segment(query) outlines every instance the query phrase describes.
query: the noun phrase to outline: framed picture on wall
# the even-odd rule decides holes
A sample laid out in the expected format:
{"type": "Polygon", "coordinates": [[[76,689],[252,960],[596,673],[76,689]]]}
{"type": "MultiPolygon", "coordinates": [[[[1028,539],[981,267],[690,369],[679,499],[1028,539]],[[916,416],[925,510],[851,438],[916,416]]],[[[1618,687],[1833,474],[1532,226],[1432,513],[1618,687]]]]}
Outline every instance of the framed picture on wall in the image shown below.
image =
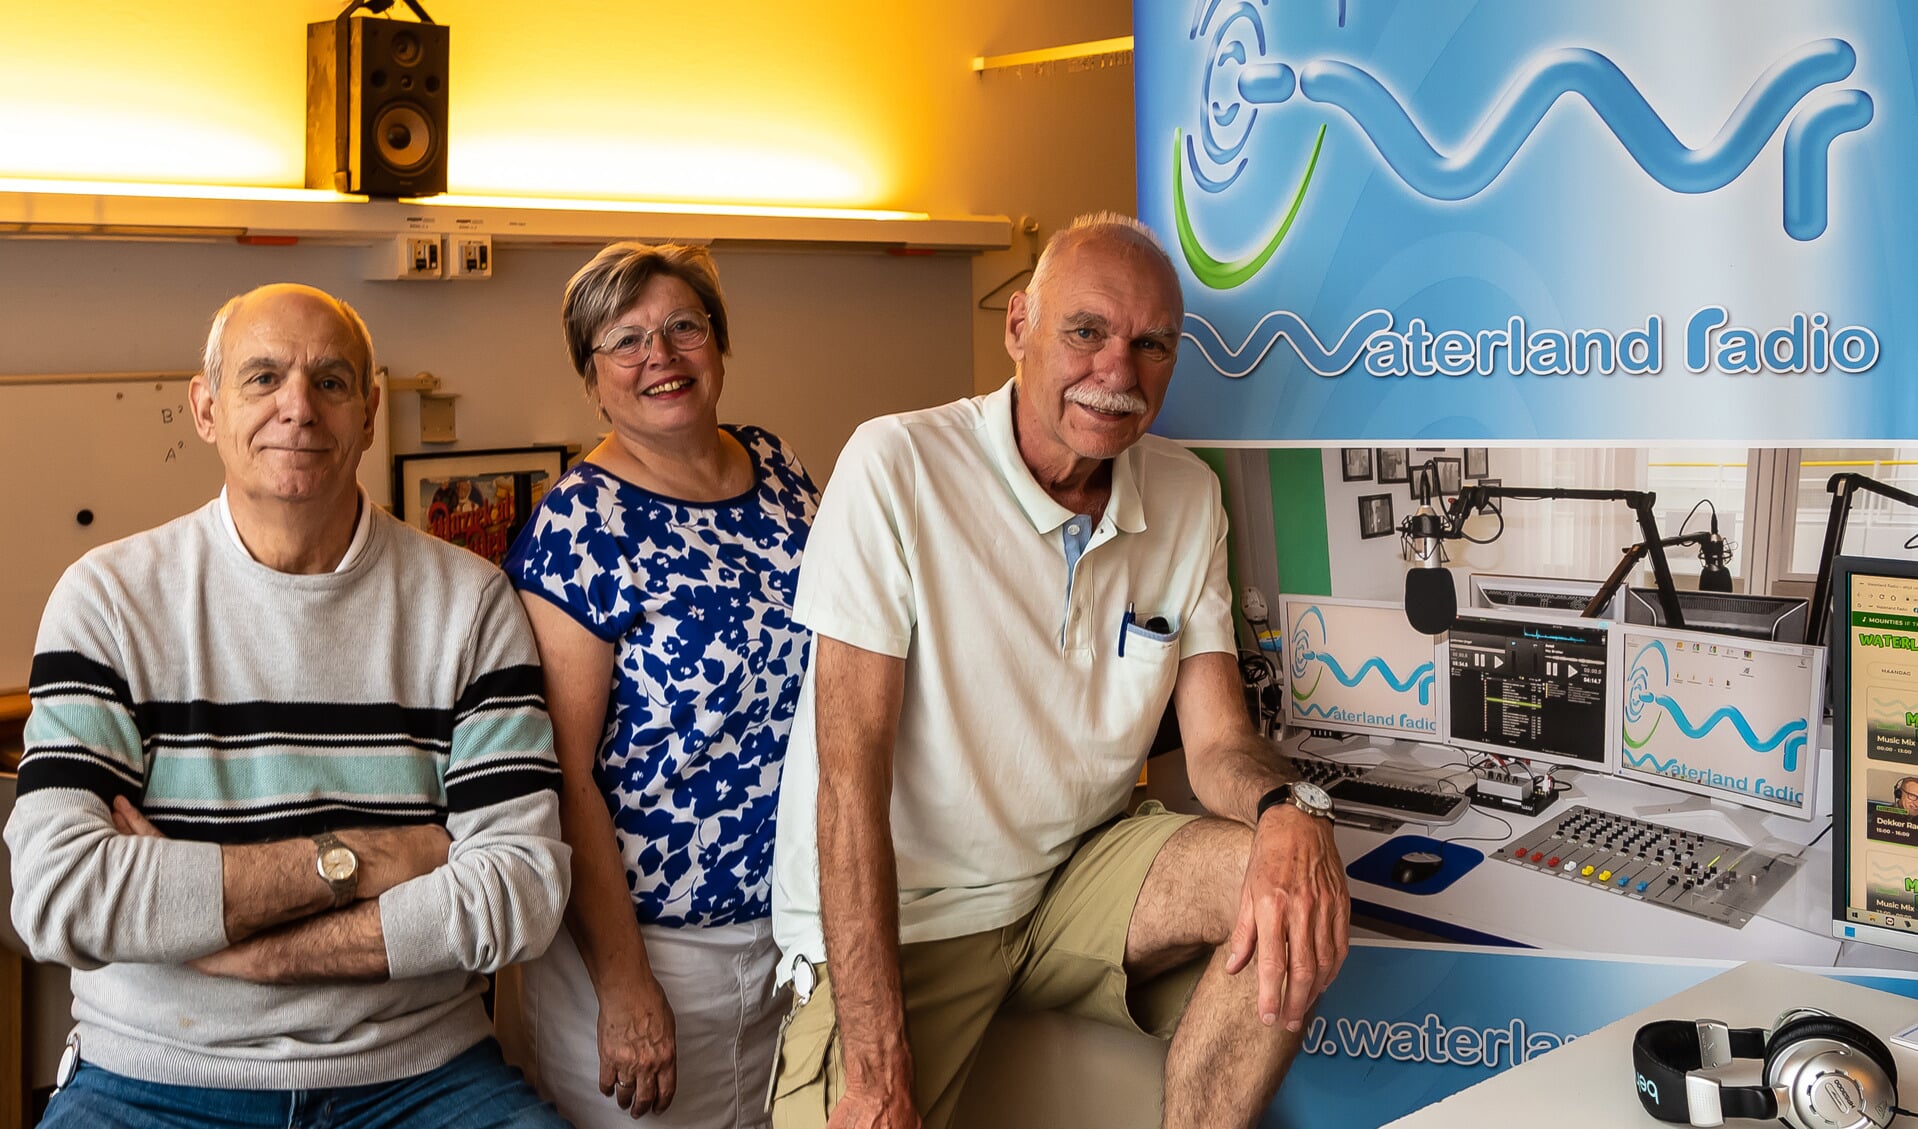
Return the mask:
{"type": "Polygon", "coordinates": [[[1371,448],[1349,448],[1343,448],[1342,455],[1343,481],[1371,480],[1373,475],[1373,452],[1371,448]]]}
{"type": "Polygon", "coordinates": [[[1410,497],[1416,500],[1422,497],[1437,498],[1440,493],[1438,472],[1432,461],[1425,461],[1409,468],[1408,491],[1410,497]]]}
{"type": "Polygon", "coordinates": [[[1394,532],[1392,497],[1387,492],[1360,496],[1357,500],[1361,539],[1370,539],[1388,536],[1394,532]]]}
{"type": "Polygon", "coordinates": [[[1375,467],[1378,483],[1400,483],[1409,482],[1409,461],[1407,448],[1377,448],[1375,467]]]}
{"type": "Polygon", "coordinates": [[[499,565],[540,499],[565,471],[571,449],[560,445],[395,455],[393,462],[393,506],[395,516],[432,535],[468,549],[499,565]]]}
{"type": "Polygon", "coordinates": [[[1457,458],[1439,458],[1432,461],[1436,463],[1438,473],[1439,493],[1449,496],[1457,494],[1462,485],[1462,461],[1457,458]]]}
{"type": "Polygon", "coordinates": [[[1464,476],[1470,479],[1484,479],[1489,473],[1489,448],[1463,448],[1464,476]]]}

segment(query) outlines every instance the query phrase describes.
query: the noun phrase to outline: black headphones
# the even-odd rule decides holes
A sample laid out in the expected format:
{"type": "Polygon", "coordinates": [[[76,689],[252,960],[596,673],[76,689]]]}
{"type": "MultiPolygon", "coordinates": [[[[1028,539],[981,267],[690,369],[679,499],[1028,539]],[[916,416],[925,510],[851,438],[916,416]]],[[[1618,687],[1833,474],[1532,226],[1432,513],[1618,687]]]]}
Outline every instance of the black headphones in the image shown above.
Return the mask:
{"type": "Polygon", "coordinates": [[[1660,1120],[1702,1126],[1719,1126],[1728,1118],[1778,1119],[1794,1129],[1882,1129],[1891,1124],[1897,1109],[1896,1067],[1888,1047],[1874,1034],[1850,1021],[1813,1008],[1798,1008],[1782,1014],[1770,1032],[1757,1028],[1734,1029],[1716,1020],[1663,1020],[1640,1027],[1632,1044],[1638,1094],[1647,1111],[1660,1120]],[[1705,1072],[1740,1058],[1763,1059],[1762,1085],[1729,1087],[1705,1072]]]}

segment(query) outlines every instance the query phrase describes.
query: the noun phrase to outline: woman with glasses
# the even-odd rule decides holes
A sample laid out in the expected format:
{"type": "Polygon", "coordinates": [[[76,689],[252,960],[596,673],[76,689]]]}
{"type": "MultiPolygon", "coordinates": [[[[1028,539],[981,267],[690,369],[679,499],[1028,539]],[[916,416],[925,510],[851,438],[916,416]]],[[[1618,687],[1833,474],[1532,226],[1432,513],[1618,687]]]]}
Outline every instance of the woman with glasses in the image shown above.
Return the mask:
{"type": "Polygon", "coordinates": [[[789,448],[766,430],[717,422],[730,329],[713,261],[702,247],[616,243],[602,250],[569,282],[561,313],[571,359],[611,433],[546,494],[505,562],[534,626],[562,772],[561,827],[574,856],[567,926],[521,980],[536,1079],[566,1117],[585,1129],[648,1115],[650,1125],[731,1127],[764,1124],[761,1102],[777,1040],[769,893],[777,785],[810,640],[789,612],[817,490],[789,448]]]}

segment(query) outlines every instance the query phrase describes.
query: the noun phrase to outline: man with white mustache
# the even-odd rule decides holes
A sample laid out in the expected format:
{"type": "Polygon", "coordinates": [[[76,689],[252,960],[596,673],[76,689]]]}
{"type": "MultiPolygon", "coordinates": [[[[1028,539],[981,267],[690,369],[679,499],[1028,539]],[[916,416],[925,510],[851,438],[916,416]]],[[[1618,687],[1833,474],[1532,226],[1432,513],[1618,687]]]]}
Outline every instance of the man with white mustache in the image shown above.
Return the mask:
{"type": "Polygon", "coordinates": [[[1015,377],[994,394],[866,423],[843,450],[813,527],[793,612],[817,637],[785,764],[774,866],[774,931],[795,999],[773,1084],[775,1126],[935,1127],[948,1124],[987,1023],[1000,1007],[1058,1009],[1171,1038],[1163,1085],[1165,1126],[1251,1126],[1276,1092],[1310,1007],[1345,959],[1349,902],[1321,794],[1299,788],[1274,750],[1257,738],[1242,703],[1226,570],[1226,523],[1216,477],[1193,455],[1147,432],[1171,381],[1183,312],[1176,271],[1148,230],[1127,216],[1085,216],[1050,241],[1027,289],[1010,300],[1006,337],[1015,377]],[[1167,701],[1176,703],[1191,780],[1213,818],[1171,815],[1153,803],[1123,814],[1167,701]]]}

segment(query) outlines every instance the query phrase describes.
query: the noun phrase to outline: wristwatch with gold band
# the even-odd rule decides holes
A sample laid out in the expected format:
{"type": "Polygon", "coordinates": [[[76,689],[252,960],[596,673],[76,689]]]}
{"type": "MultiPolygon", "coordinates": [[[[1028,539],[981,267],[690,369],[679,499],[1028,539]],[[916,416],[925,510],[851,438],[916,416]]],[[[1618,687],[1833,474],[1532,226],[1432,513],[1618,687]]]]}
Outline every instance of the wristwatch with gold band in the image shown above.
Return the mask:
{"type": "Polygon", "coordinates": [[[317,873],[332,891],[334,908],[340,908],[354,900],[359,874],[359,861],[355,852],[348,847],[331,831],[312,836],[317,848],[317,873]]]}

